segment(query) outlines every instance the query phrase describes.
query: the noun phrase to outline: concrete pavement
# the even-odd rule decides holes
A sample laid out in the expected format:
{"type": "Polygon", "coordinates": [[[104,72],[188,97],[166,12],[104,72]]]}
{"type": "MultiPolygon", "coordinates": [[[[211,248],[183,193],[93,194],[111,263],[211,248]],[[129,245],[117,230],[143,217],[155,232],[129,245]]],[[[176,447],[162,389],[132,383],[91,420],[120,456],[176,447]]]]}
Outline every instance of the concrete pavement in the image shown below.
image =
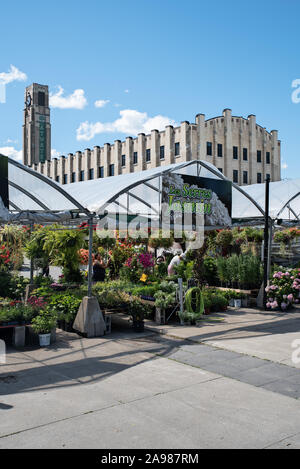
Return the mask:
{"type": "MultiPolygon", "coordinates": [[[[6,365],[0,365],[0,448],[256,448],[277,447],[300,448],[299,370],[293,367],[198,343],[154,334],[150,331],[140,334],[133,333],[124,322],[115,326],[113,335],[92,339],[83,339],[74,334],[58,332],[58,343],[48,349],[28,348],[21,352],[9,351],[6,365]]],[[[220,338],[233,333],[232,325],[222,332],[218,323],[216,332],[220,338]]],[[[193,328],[193,335],[207,335],[209,331],[193,328]]],[[[210,330],[209,339],[214,341],[212,323],[203,326],[210,330]]],[[[247,327],[240,316],[242,327],[247,327]]]]}

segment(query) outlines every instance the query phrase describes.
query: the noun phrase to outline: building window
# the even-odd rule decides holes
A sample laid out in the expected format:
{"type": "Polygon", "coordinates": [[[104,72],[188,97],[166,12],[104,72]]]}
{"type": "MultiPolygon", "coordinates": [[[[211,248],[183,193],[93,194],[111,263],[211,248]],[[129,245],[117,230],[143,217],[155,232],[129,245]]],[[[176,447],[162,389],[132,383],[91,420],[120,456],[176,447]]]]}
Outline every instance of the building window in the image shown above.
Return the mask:
{"type": "Polygon", "coordinates": [[[238,159],[238,148],[237,146],[233,146],[233,159],[238,159]]]}
{"type": "Polygon", "coordinates": [[[160,146],[160,158],[162,161],[165,157],[165,148],[164,146],[160,146]]]}
{"type": "Polygon", "coordinates": [[[59,176],[56,176],[56,180],[55,178],[56,182],[58,182],[59,184],[60,180],[59,176]]]}
{"type": "Polygon", "coordinates": [[[64,174],[63,181],[64,184],[68,184],[68,175],[66,174],[64,174]]]}
{"type": "Polygon", "coordinates": [[[151,158],[151,151],[150,149],[146,149],[146,162],[150,162],[151,158]]]}
{"type": "Polygon", "coordinates": [[[38,105],[41,106],[45,106],[45,94],[44,92],[40,92],[39,90],[38,95],[38,105]]]}
{"type": "Polygon", "coordinates": [[[234,183],[238,183],[238,170],[233,170],[233,181],[234,183]]]}
{"type": "Polygon", "coordinates": [[[71,178],[71,182],[74,183],[76,182],[76,173],[74,172],[72,172],[71,178]]]}
{"type": "Polygon", "coordinates": [[[218,168],[218,170],[222,173],[223,173],[223,169],[222,168],[218,168]]]}
{"type": "Polygon", "coordinates": [[[81,170],[80,173],[80,181],[84,181],[84,170],[81,170]]]}
{"type": "Polygon", "coordinates": [[[133,154],[133,164],[137,164],[138,162],[138,154],[139,153],[135,152],[133,154]]]}
{"type": "Polygon", "coordinates": [[[212,142],[207,142],[207,154],[208,156],[212,156],[212,142]]]}
{"type": "Polygon", "coordinates": [[[94,170],[95,169],[91,168],[89,170],[89,180],[95,179],[94,178],[94,170]]]}
{"type": "Polygon", "coordinates": [[[259,150],[257,150],[257,162],[260,163],[261,163],[261,151],[259,150]]]}
{"type": "Polygon", "coordinates": [[[101,166],[99,167],[98,168],[98,178],[103,178],[104,176],[104,168],[105,167],[101,166]]]}
{"type": "Polygon", "coordinates": [[[262,181],[262,174],[261,173],[257,173],[257,183],[261,183],[262,181]]]}
{"type": "Polygon", "coordinates": [[[177,142],[175,144],[175,156],[179,156],[180,154],[180,144],[181,143],[177,142]]]}
{"type": "Polygon", "coordinates": [[[218,144],[217,147],[217,153],[218,157],[222,157],[223,156],[222,149],[222,144],[218,144]]]}
{"type": "Polygon", "coordinates": [[[248,160],[248,152],[247,148],[243,148],[243,160],[246,161],[248,160]]]}
{"type": "Polygon", "coordinates": [[[126,166],[126,157],[124,154],[121,156],[122,164],[121,162],[123,168],[124,167],[126,166]]]}
{"type": "Polygon", "coordinates": [[[270,164],[270,152],[266,152],[266,164],[270,164]]]}
{"type": "Polygon", "coordinates": [[[114,176],[114,164],[110,164],[109,167],[109,176],[114,176]]]}
{"type": "Polygon", "coordinates": [[[271,181],[270,173],[269,175],[267,172],[266,177],[267,178],[271,181]]]}
{"type": "Polygon", "coordinates": [[[248,173],[247,171],[243,171],[243,184],[248,184],[248,173]]]}

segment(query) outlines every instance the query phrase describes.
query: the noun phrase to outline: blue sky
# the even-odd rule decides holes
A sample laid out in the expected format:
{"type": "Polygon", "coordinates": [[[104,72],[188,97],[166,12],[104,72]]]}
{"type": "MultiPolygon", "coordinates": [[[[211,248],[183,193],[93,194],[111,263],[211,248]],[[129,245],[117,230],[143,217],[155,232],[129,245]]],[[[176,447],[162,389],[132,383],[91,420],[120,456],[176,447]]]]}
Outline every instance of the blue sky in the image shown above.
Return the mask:
{"type": "Polygon", "coordinates": [[[148,129],[152,124],[163,125],[168,122],[194,121],[195,115],[201,112],[208,118],[221,114],[224,108],[230,107],[235,115],[256,114],[258,123],[270,130],[277,129],[282,143],[283,177],[300,177],[299,165],[300,143],[300,105],[292,102],[292,82],[300,77],[299,30],[300,4],[299,0],[224,1],[178,0],[112,0],[108,2],[100,0],[66,0],[46,2],[28,0],[2,3],[0,77],[11,80],[6,86],[6,103],[0,103],[0,150],[21,158],[24,87],[34,82],[49,85],[52,96],[52,149],[60,154],[65,154],[115,140],[148,129]],[[94,106],[99,100],[101,107],[94,106]]]}

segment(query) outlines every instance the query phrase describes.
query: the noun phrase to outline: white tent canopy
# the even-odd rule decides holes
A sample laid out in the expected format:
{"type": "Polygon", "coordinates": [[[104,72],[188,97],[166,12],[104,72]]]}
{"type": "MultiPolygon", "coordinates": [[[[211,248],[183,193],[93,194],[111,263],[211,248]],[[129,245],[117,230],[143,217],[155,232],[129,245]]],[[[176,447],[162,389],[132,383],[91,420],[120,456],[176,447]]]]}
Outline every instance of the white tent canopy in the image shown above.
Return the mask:
{"type": "MultiPolygon", "coordinates": [[[[67,192],[79,201],[92,212],[98,214],[102,213],[105,208],[108,212],[131,213],[137,213],[151,215],[159,213],[161,188],[161,177],[169,173],[185,174],[223,180],[227,180],[221,172],[211,164],[205,161],[193,160],[192,161],[162,166],[139,172],[93,180],[69,184],[64,187],[67,192]]],[[[238,208],[234,202],[238,199],[237,194],[241,194],[241,198],[245,198],[250,197],[238,186],[233,183],[233,211],[238,214],[238,208]]],[[[255,200],[250,198],[249,203],[252,204],[260,216],[263,216],[263,210],[255,204],[255,200]]]]}
{"type": "MultiPolygon", "coordinates": [[[[293,221],[300,219],[300,179],[294,179],[292,180],[285,180],[273,182],[270,183],[270,195],[269,214],[272,219],[280,219],[293,221]]],[[[255,206],[246,198],[240,193],[234,193],[233,210],[233,218],[253,218],[260,217],[261,215],[255,206]]],[[[264,209],[265,203],[265,184],[255,184],[247,186],[243,186],[243,190],[257,202],[262,209],[264,209]]]]}
{"type": "Polygon", "coordinates": [[[9,193],[9,211],[5,208],[2,199],[0,202],[0,219],[3,221],[9,221],[22,222],[26,220],[31,222],[38,221],[55,221],[64,220],[71,218],[70,211],[75,211],[89,215],[89,211],[83,206],[67,192],[63,189],[61,185],[14,160],[0,154],[1,164],[6,168],[9,193]]]}
{"type": "MultiPolygon", "coordinates": [[[[144,171],[74,183],[62,186],[51,179],[1,154],[0,158],[6,158],[8,163],[9,205],[10,211],[16,214],[27,212],[35,212],[52,214],[61,211],[77,211],[88,217],[93,213],[100,214],[104,211],[134,214],[138,213],[153,216],[159,213],[161,200],[162,176],[172,173],[185,174],[223,180],[227,178],[212,165],[205,161],[194,160],[182,163],[161,166],[144,171]]],[[[274,182],[270,183],[270,215],[273,219],[280,218],[287,220],[299,220],[300,214],[300,178],[295,180],[274,182]]],[[[264,217],[265,184],[256,184],[242,187],[232,184],[232,218],[249,219],[264,217]]]]}

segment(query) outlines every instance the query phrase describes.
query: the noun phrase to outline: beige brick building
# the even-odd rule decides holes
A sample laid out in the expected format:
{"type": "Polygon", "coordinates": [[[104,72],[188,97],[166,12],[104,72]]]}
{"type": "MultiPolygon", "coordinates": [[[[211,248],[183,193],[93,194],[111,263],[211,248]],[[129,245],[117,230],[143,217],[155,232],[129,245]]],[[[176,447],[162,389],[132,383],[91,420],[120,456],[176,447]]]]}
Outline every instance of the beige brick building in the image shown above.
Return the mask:
{"type": "Polygon", "coordinates": [[[268,131],[263,127],[257,124],[255,115],[249,115],[247,119],[242,117],[232,116],[231,109],[224,109],[222,116],[205,120],[205,114],[198,114],[195,119],[195,123],[184,122],[178,127],[168,126],[162,131],[154,130],[148,135],[141,133],[136,138],[128,137],[123,141],[117,140],[112,144],[107,143],[102,147],[96,146],[92,149],[88,149],[47,161],[33,166],[36,170],[63,184],[145,170],[154,167],[196,159],[210,162],[231,180],[241,185],[263,182],[268,173],[272,181],[281,180],[281,158],[280,143],[277,130],[268,131]]]}

